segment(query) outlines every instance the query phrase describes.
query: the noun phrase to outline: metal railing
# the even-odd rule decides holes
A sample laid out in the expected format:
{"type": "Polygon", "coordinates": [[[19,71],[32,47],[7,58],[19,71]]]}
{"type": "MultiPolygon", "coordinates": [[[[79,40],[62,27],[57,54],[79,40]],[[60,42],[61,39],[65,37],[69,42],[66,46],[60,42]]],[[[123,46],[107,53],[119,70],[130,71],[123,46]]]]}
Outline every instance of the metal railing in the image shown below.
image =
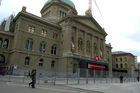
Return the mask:
{"type": "MultiPolygon", "coordinates": [[[[61,72],[40,72],[38,71],[36,76],[37,84],[55,84],[53,85],[58,84],[98,84],[115,83],[120,83],[120,78],[121,74],[123,77],[123,81],[124,83],[133,82],[137,82],[138,80],[137,81],[137,76],[140,76],[140,75],[136,74],[131,75],[127,73],[114,72],[113,71],[112,76],[111,78],[108,71],[100,70],[81,69],[77,69],[74,73],[70,71],[66,72],[67,73],[61,72]]],[[[15,73],[12,74],[14,75],[3,75],[5,76],[0,75],[0,81],[3,82],[7,82],[24,83],[29,83],[31,80],[29,76],[28,75],[28,71],[24,71],[24,74],[23,71],[18,71],[15,73]]]]}

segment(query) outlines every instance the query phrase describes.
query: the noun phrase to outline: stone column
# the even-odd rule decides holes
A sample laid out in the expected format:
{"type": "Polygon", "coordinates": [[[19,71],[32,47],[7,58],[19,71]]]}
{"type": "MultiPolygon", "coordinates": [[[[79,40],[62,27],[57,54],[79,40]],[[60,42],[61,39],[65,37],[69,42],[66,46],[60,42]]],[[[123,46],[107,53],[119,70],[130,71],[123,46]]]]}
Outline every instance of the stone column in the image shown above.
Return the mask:
{"type": "Polygon", "coordinates": [[[72,28],[70,24],[70,22],[69,22],[65,25],[64,26],[62,30],[64,31],[64,54],[62,54],[66,56],[68,53],[71,53],[71,44],[72,46],[71,39],[72,41],[71,37],[72,38],[71,36],[72,32],[72,28]]]}
{"type": "Polygon", "coordinates": [[[106,54],[105,45],[105,39],[103,39],[103,60],[105,60],[105,54],[106,56],[105,52],[106,54]]]}
{"type": "Polygon", "coordinates": [[[98,55],[100,59],[100,39],[98,37],[97,44],[98,49],[97,52],[97,57],[98,55]]]}
{"type": "Polygon", "coordinates": [[[92,47],[93,51],[92,49],[93,59],[95,55],[94,45],[95,47],[94,42],[95,44],[95,38],[93,34],[92,41],[93,45],[92,43],[92,47]]]}
{"type": "Polygon", "coordinates": [[[92,34],[91,39],[91,57],[93,58],[94,57],[93,52],[94,49],[93,46],[94,48],[93,44],[94,46],[93,42],[94,44],[93,39],[94,36],[92,34]]]}
{"type": "Polygon", "coordinates": [[[86,33],[84,31],[84,36],[83,40],[84,38],[83,43],[83,52],[85,53],[83,53],[86,57],[86,33]]]}
{"type": "Polygon", "coordinates": [[[75,39],[76,37],[75,48],[75,52],[78,53],[78,29],[76,29],[76,35],[75,39]]]}

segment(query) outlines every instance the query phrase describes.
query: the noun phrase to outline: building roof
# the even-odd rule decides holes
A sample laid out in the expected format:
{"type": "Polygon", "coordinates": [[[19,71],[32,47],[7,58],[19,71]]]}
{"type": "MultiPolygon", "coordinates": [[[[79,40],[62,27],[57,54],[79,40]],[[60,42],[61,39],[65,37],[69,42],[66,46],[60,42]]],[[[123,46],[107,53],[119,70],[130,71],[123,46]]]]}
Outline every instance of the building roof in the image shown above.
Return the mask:
{"type": "MultiPolygon", "coordinates": [[[[66,4],[75,9],[75,7],[74,3],[70,0],[56,0],[62,2],[66,4]]],[[[48,0],[44,5],[44,6],[49,3],[55,0],[48,0]]]]}
{"type": "Polygon", "coordinates": [[[22,11],[18,13],[14,20],[15,20],[20,16],[24,16],[35,20],[39,20],[37,21],[43,23],[50,25],[51,26],[57,27],[55,28],[61,29],[61,27],[57,24],[51,22],[45,19],[35,15],[28,12],[24,12],[22,11]]]}
{"type": "Polygon", "coordinates": [[[118,55],[125,54],[129,54],[133,56],[135,56],[131,53],[122,51],[116,51],[112,52],[112,55],[118,55]]]}
{"type": "Polygon", "coordinates": [[[119,51],[115,51],[111,53],[114,54],[125,54],[129,52],[119,51]]]}

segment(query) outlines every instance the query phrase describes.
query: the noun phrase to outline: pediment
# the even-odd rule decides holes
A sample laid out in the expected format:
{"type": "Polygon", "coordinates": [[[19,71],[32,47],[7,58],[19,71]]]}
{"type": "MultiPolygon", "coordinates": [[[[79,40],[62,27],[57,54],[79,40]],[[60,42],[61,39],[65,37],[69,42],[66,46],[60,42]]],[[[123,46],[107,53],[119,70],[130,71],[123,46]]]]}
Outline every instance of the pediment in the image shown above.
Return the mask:
{"type": "Polygon", "coordinates": [[[81,16],[83,17],[75,17],[74,20],[79,22],[80,23],[89,27],[95,30],[100,32],[101,33],[106,34],[106,33],[101,26],[97,23],[95,19],[91,17],[81,16]]]}

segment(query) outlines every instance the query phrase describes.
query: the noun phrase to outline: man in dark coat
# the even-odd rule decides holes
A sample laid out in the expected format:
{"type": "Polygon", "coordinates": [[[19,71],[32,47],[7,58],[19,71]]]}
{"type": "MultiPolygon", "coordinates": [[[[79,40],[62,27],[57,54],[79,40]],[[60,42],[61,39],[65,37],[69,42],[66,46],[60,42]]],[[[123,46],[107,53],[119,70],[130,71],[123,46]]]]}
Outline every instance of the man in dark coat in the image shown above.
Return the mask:
{"type": "Polygon", "coordinates": [[[36,78],[36,69],[33,69],[30,76],[32,80],[33,81],[29,83],[29,87],[31,84],[32,88],[35,88],[36,78]]]}
{"type": "Polygon", "coordinates": [[[139,83],[139,76],[137,76],[137,80],[139,83]]]}

